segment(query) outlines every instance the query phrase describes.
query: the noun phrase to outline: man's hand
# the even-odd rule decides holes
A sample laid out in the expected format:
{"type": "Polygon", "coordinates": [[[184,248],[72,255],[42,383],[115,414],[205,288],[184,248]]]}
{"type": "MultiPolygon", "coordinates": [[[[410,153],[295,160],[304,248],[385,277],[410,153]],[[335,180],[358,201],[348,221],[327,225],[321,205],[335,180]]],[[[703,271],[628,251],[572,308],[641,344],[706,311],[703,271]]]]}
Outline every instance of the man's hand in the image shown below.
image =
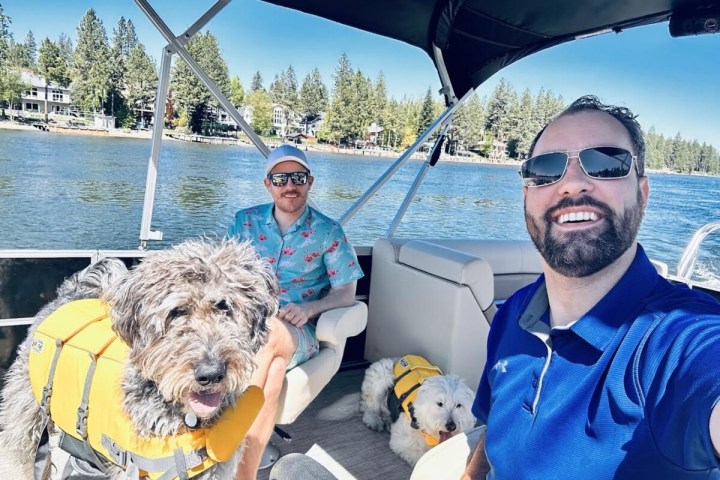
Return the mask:
{"type": "Polygon", "coordinates": [[[485,479],[491,468],[486,456],[485,449],[485,440],[486,432],[483,432],[469,461],[461,480],[478,480],[485,479]]]}
{"type": "Polygon", "coordinates": [[[307,323],[309,319],[313,317],[313,312],[311,308],[310,302],[305,304],[301,304],[289,303],[279,310],[278,317],[283,320],[284,320],[298,328],[302,327],[303,325],[307,323]]]}

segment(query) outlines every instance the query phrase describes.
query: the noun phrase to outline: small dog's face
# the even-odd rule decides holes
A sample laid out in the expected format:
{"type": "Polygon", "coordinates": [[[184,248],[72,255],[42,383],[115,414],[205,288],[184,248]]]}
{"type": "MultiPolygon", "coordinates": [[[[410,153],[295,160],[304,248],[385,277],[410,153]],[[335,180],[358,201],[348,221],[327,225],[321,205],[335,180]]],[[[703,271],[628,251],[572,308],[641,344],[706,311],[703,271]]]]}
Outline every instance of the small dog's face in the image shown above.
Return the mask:
{"type": "Polygon", "coordinates": [[[420,386],[414,404],[414,414],[420,430],[431,435],[439,438],[441,442],[457,434],[465,431],[473,427],[476,420],[471,411],[474,395],[470,389],[457,375],[441,375],[428,378],[420,386]]]}
{"type": "MultiPolygon", "coordinates": [[[[254,368],[253,357],[266,340],[268,332],[266,320],[278,311],[278,289],[275,277],[249,244],[232,241],[213,243],[201,240],[191,240],[167,250],[154,253],[146,258],[121,282],[103,295],[111,306],[114,331],[130,346],[129,362],[142,379],[154,383],[164,400],[186,414],[191,412],[201,419],[212,419],[225,405],[231,405],[247,387],[254,368]]],[[[138,385],[128,385],[127,379],[123,389],[137,389],[138,385]]]]}

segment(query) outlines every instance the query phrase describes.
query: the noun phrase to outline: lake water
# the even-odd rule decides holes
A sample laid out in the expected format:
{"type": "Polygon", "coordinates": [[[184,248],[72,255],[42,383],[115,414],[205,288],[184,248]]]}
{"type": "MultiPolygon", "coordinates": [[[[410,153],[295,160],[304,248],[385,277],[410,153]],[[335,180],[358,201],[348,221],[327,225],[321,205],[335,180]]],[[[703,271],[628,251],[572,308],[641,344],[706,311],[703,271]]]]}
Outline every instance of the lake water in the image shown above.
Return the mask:
{"type": "MultiPolygon", "coordinates": [[[[137,249],[149,152],[150,140],[77,136],[44,132],[0,130],[0,249],[137,249]]],[[[150,248],[160,248],[198,234],[222,236],[238,208],[271,200],[262,185],[264,158],[252,147],[220,146],[164,141],[162,149],[152,228],[164,232],[163,242],[150,242],[150,248]]],[[[505,239],[528,238],[523,219],[521,184],[515,166],[504,166],[442,162],[431,169],[396,233],[397,236],[474,237],[505,239]]],[[[652,258],[666,262],[673,274],[684,247],[698,227],[720,218],[720,178],[651,173],[651,198],[639,239],[652,258]]],[[[323,212],[338,219],[395,159],[312,152],[310,158],[316,179],[311,196],[323,212]]],[[[410,161],[344,226],[353,245],[372,245],[375,239],[384,235],[422,162],[410,161]]],[[[698,264],[698,279],[720,278],[720,233],[706,239],[698,264]]]]}

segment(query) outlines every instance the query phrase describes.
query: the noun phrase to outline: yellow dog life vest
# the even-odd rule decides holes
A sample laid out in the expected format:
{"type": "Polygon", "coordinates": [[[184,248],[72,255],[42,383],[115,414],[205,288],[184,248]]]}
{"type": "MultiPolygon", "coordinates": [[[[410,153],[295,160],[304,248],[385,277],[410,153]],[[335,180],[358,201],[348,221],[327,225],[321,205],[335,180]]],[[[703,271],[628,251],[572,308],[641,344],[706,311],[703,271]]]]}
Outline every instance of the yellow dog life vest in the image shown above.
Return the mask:
{"type": "MultiPolygon", "coordinates": [[[[424,357],[417,355],[405,355],[396,362],[393,368],[394,384],[393,391],[402,409],[406,414],[410,420],[413,428],[419,428],[413,413],[413,402],[417,396],[418,390],[425,379],[442,374],[440,368],[429,363],[424,357]]],[[[439,444],[439,438],[425,432],[423,432],[426,443],[431,446],[435,446],[439,444]]]]}
{"type": "Polygon", "coordinates": [[[41,323],[34,333],[29,356],[30,378],[34,395],[54,423],[68,435],[89,446],[107,460],[124,468],[131,468],[141,477],[156,479],[170,471],[175,473],[168,478],[179,478],[178,471],[184,470],[183,477],[192,477],[208,469],[217,463],[228,461],[237,449],[258,413],[264,401],[262,390],[252,386],[239,398],[235,407],[224,412],[212,428],[200,428],[170,437],[138,437],[130,420],[122,409],[121,383],[123,370],[129,351],[128,346],[112,332],[108,306],[96,298],[71,302],[61,307],[41,323]]]}

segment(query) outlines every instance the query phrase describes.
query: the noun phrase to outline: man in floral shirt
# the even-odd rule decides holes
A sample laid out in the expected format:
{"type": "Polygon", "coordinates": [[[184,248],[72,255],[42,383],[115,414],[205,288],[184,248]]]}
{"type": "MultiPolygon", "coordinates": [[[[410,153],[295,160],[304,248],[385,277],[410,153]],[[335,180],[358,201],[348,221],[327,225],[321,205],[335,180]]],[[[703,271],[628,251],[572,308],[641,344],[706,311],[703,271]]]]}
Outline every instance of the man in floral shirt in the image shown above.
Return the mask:
{"type": "Polygon", "coordinates": [[[307,197],[314,180],[305,153],[292,145],[281,145],[272,151],[267,162],[264,183],[274,202],[239,210],[228,230],[228,236],[251,241],[261,256],[267,259],[274,268],[281,287],[279,315],[270,321],[270,335],[267,343],[256,356],[257,368],[253,376],[253,383],[264,389],[265,404],[247,435],[243,461],[238,470],[237,480],[254,479],[265,447],[272,433],[279,395],[282,388],[285,371],[306,361],[319,351],[314,325],[310,320],[331,309],[353,305],[355,299],[356,281],[364,276],[352,247],[348,242],[340,224],[307,205],[307,197]]]}

